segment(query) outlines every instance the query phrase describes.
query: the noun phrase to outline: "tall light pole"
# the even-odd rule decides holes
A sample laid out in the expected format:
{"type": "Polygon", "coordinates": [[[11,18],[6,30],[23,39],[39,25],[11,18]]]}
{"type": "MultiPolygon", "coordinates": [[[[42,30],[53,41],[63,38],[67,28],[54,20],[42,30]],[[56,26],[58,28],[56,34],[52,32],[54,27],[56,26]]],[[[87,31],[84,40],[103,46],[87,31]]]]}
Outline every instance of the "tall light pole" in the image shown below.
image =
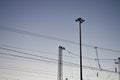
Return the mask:
{"type": "Polygon", "coordinates": [[[78,18],[74,21],[79,22],[79,37],[80,43],[79,41],[80,45],[80,80],[83,80],[82,71],[82,49],[81,36],[81,23],[85,22],[83,21],[86,21],[81,18],[78,18]]]}

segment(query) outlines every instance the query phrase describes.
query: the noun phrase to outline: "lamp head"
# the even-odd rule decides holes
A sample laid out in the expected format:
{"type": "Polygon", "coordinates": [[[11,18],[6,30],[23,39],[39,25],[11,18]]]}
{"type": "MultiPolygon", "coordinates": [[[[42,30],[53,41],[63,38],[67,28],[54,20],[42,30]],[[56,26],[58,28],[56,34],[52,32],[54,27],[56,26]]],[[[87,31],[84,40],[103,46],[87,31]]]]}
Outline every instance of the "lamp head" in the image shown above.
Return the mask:
{"type": "Polygon", "coordinates": [[[81,24],[82,23],[86,20],[81,19],[83,18],[79,18],[74,21],[78,22],[78,20],[81,24]]]}

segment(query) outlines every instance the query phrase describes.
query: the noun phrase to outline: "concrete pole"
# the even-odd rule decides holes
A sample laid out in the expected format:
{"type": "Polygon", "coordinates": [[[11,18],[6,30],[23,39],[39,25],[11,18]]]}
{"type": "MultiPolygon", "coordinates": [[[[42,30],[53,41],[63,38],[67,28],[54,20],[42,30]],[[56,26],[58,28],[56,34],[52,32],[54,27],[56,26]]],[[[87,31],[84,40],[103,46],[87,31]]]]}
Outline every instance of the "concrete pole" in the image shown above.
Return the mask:
{"type": "Polygon", "coordinates": [[[59,50],[58,61],[58,79],[56,80],[63,80],[63,63],[62,50],[65,50],[65,48],[61,46],[59,46],[59,50]]]}
{"type": "Polygon", "coordinates": [[[119,80],[120,80],[120,56],[118,59],[118,63],[119,75],[119,80]]]}

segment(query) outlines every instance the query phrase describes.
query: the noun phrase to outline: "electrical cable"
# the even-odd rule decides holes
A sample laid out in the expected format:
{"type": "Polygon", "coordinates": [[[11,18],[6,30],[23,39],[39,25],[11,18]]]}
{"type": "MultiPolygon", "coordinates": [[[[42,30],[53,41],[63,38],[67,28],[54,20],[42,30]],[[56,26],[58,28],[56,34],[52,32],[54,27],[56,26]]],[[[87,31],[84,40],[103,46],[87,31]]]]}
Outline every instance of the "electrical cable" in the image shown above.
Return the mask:
{"type": "MultiPolygon", "coordinates": [[[[0,48],[8,50],[12,50],[11,51],[14,49],[8,49],[11,48],[12,48],[24,50],[36,52],[47,54],[52,55],[59,55],[54,53],[49,52],[41,51],[30,49],[28,49],[16,47],[6,45],[0,44],[1,46],[5,46],[4,47],[0,47],[0,48]],[[6,47],[10,47],[8,48],[4,48],[6,47]]],[[[78,56],[77,53],[72,52],[66,49],[65,51],[70,54],[74,56],[76,56],[72,58],[78,59],[79,59],[79,54],[78,56]],[[77,57],[78,57],[78,58],[77,58],[77,57]]],[[[84,56],[83,55],[83,59],[96,60],[98,60],[96,58],[92,58],[84,56]]],[[[105,61],[103,60],[108,60],[111,61],[109,60],[113,61],[117,59],[110,59],[100,58],[99,60],[105,61]]],[[[67,57],[68,57],[70,56],[64,55],[67,57]]]]}
{"type": "MultiPolygon", "coordinates": [[[[15,69],[14,67],[14,69],[12,68],[0,67],[0,69],[11,70],[24,72],[33,73],[39,74],[41,73],[37,71],[36,73],[36,71],[24,70],[15,69]]],[[[44,74],[47,75],[45,74],[50,75],[51,75],[53,74],[43,71],[41,71],[43,75],[44,74]],[[44,73],[43,74],[43,72],[44,72],[44,73]]],[[[54,75],[55,75],[55,74],[54,73],[54,75]]]]}
{"type": "MultiPolygon", "coordinates": [[[[65,49],[65,51],[74,56],[78,57],[79,59],[79,55],[77,55],[77,54],[65,49]]],[[[95,59],[84,56],[83,57],[83,58],[92,60],[96,60],[95,59]]]]}
{"type": "MultiPolygon", "coordinates": [[[[65,51],[74,56],[78,57],[80,56],[75,53],[68,50],[65,50],[65,51]]],[[[96,58],[92,58],[84,56],[83,57],[83,58],[91,60],[99,60],[96,58]]],[[[98,59],[103,61],[106,60],[113,61],[117,59],[109,59],[102,58],[98,59]]]]}
{"type": "Polygon", "coordinates": [[[55,62],[46,60],[35,58],[28,57],[24,56],[17,55],[5,53],[0,53],[0,54],[5,55],[9,55],[10,56],[23,58],[34,60],[47,62],[53,63],[57,63],[55,62]]]}
{"type": "MultiPolygon", "coordinates": [[[[54,59],[42,56],[30,54],[31,53],[27,53],[20,51],[14,50],[6,48],[0,47],[0,49],[2,49],[15,52],[23,54],[32,56],[45,59],[52,61],[51,60],[55,62],[56,63],[57,63],[57,59],[54,59]]],[[[64,61],[65,64],[73,67],[79,67],[79,65],[74,63],[64,61]]],[[[25,56],[24,58],[26,58],[25,56]]],[[[70,52],[70,51],[69,50],[69,52],[70,52]]],[[[13,57],[13,54],[12,55],[13,57]]],[[[14,56],[15,56],[15,55],[14,54],[14,56]]],[[[20,57],[21,57],[21,56],[20,55],[20,57]]],[[[28,58],[28,57],[27,56],[27,58],[28,58]]],[[[92,58],[92,60],[93,60],[93,59],[92,58]]],[[[100,71],[100,68],[99,69],[100,71]]]]}
{"type": "Polygon", "coordinates": [[[2,49],[11,51],[23,54],[30,55],[36,57],[43,58],[51,60],[57,60],[55,59],[49,58],[37,55],[32,54],[19,51],[10,49],[5,48],[1,47],[0,48],[1,49],[2,49]]]}
{"type": "MultiPolygon", "coordinates": [[[[35,58],[28,57],[24,56],[16,55],[5,53],[0,53],[1,55],[12,56],[14,57],[26,59],[39,61],[51,63],[56,63],[58,62],[54,62],[52,61],[46,60],[35,58]]],[[[69,66],[79,68],[79,64],[68,62],[62,62],[67,66],[69,66]]],[[[84,68],[87,69],[96,70],[100,70],[97,68],[83,65],[84,68]]],[[[114,71],[102,69],[101,71],[109,72],[116,73],[114,71]]]]}
{"type": "MultiPolygon", "coordinates": [[[[23,48],[10,46],[6,45],[0,44],[2,46],[12,48],[23,50],[35,52],[47,54],[52,55],[59,55],[54,53],[43,51],[41,51],[30,49],[23,48]]],[[[74,59],[78,59],[79,58],[73,57],[74,59]]],[[[64,55],[67,57],[70,57],[66,55],[64,55]]],[[[77,55],[77,57],[78,57],[78,56],[77,55]]]]}
{"type": "Polygon", "coordinates": [[[62,42],[60,41],[65,42],[75,44],[79,45],[78,44],[77,42],[76,42],[63,39],[58,38],[45,35],[35,33],[31,32],[18,29],[11,28],[4,26],[0,26],[0,30],[1,29],[14,32],[27,35],[32,36],[34,36],[44,38],[46,39],[59,41],[62,42]]]}
{"type": "MultiPolygon", "coordinates": [[[[15,52],[25,54],[37,57],[45,58],[48,59],[48,58],[41,56],[28,53],[20,51],[7,48],[1,47],[0,48],[1,49],[2,49],[15,52]]],[[[75,55],[77,54],[71,52],[67,50],[64,50],[75,56],[74,58],[76,59],[80,58],[78,56],[79,55],[75,55]],[[75,58],[77,57],[79,58],[75,58]]],[[[82,56],[86,59],[88,59],[95,60],[93,59],[88,57],[82,56]]],[[[17,49],[22,49],[20,48],[19,48],[17,49]]],[[[49,53],[48,51],[47,54],[49,53]]],[[[50,59],[52,60],[51,57],[50,59]]],[[[68,55],[67,57],[69,57],[68,55]]],[[[55,60],[54,58],[53,60],[55,60]]],[[[25,50],[26,50],[26,49],[25,48],[25,50]]],[[[29,50],[29,49],[28,48],[28,50],[29,50]]],[[[43,51],[42,50],[42,52],[43,52],[43,51]]],[[[44,51],[44,53],[45,53],[45,52],[44,51]]],[[[56,55],[57,55],[57,54],[56,53],[56,55]]]]}
{"type": "MultiPolygon", "coordinates": [[[[51,36],[41,35],[41,34],[33,33],[28,31],[21,30],[19,31],[18,29],[12,29],[12,28],[5,27],[4,30],[12,31],[13,32],[21,33],[21,34],[27,34],[27,35],[36,36],[36,37],[42,37],[42,38],[50,39],[50,40],[57,40],[57,41],[61,41],[61,42],[67,42],[67,43],[77,44],[78,45],[79,43],[73,41],[65,40],[64,39],[56,38],[55,37],[50,37],[51,36]]],[[[19,55],[11,55],[11,54],[0,53],[0,54],[5,54],[5,55],[14,56],[14,57],[21,57],[21,58],[32,59],[32,60],[41,60],[42,59],[30,58],[31,57],[19,56],[19,55]]],[[[101,47],[97,47],[97,48],[102,50],[112,51],[112,52],[120,53],[120,51],[117,50],[113,50],[113,49],[101,48],[101,47]]],[[[83,44],[84,46],[86,46],[86,47],[95,47],[91,45],[86,45],[86,44],[83,44]]],[[[41,56],[37,56],[32,54],[27,54],[27,55],[35,56],[35,57],[41,57],[41,56]]],[[[66,64],[71,64],[74,65],[79,66],[73,63],[69,63],[68,61],[66,64]]],[[[45,57],[42,57],[42,58],[50,59],[45,57]]],[[[42,61],[48,61],[49,62],[48,60],[42,60],[42,61]]],[[[1,28],[1,26],[0,26],[0,29],[3,29],[3,28],[1,28]]],[[[97,58],[96,60],[101,60],[97,58]]],[[[101,67],[99,63],[99,68],[101,67]]],[[[15,51],[15,52],[19,52],[19,51],[15,51]]],[[[69,51],[66,52],[71,53],[69,51]]],[[[52,60],[55,60],[55,59],[52,59],[50,58],[52,60]]],[[[24,54],[24,52],[22,52],[24,54]]],[[[114,60],[113,58],[112,60],[114,60]]],[[[13,51],[13,50],[10,50],[13,51]]],[[[105,59],[108,60],[108,59],[105,59]]],[[[103,70],[104,71],[104,69],[103,70]]],[[[6,50],[7,50],[7,49],[6,50]]],[[[9,50],[9,49],[8,50],[9,50]]],[[[20,52],[21,53],[21,52],[20,52]]],[[[26,53],[25,53],[26,54],[26,53]]],[[[77,56],[77,55],[76,55],[77,56]]],[[[101,59],[102,60],[102,59],[101,59]]],[[[109,59],[110,60],[110,59],[109,59]]],[[[51,62],[51,61],[50,61],[51,62]]],[[[53,63],[53,62],[52,63],[53,63]]],[[[56,63],[56,62],[55,62],[56,63]]]]}
{"type": "Polygon", "coordinates": [[[37,50],[29,49],[23,48],[12,46],[1,44],[0,45],[2,46],[12,48],[23,50],[36,52],[48,54],[52,55],[50,54],[54,55],[58,55],[57,54],[49,52],[37,50]]]}
{"type": "MultiPolygon", "coordinates": [[[[31,56],[43,58],[51,60],[56,60],[58,59],[54,59],[42,56],[36,55],[29,53],[24,52],[16,50],[6,48],[2,47],[0,47],[0,49],[2,49],[15,52],[28,55],[32,55],[31,56]]],[[[95,59],[83,56],[83,58],[93,60],[98,60],[96,59],[95,59]]],[[[68,52],[73,55],[76,53],[69,52],[71,51],[65,50],[68,52]]],[[[103,60],[109,60],[109,59],[100,59],[103,60]]],[[[114,60],[115,59],[111,59],[110,60],[114,60]]],[[[75,55],[75,56],[79,57],[76,55],[75,55]]]]}
{"type": "MultiPolygon", "coordinates": [[[[55,40],[58,41],[72,44],[79,45],[79,43],[77,42],[72,41],[59,38],[45,35],[40,34],[31,32],[30,31],[26,31],[18,29],[11,28],[4,26],[0,26],[0,29],[9,31],[18,33],[27,35],[32,36],[34,36],[43,38],[51,40],[55,40]]],[[[97,45],[97,48],[102,50],[111,51],[116,53],[120,53],[120,51],[106,48],[98,47],[97,45]]],[[[94,45],[82,44],[83,46],[90,47],[94,48],[95,46],[94,45]]]]}
{"type": "Polygon", "coordinates": [[[6,50],[19,53],[32,56],[40,58],[43,58],[48,60],[57,61],[57,59],[50,58],[46,57],[33,54],[20,51],[11,49],[6,48],[2,47],[0,47],[0,49],[6,50]]]}
{"type": "MultiPolygon", "coordinates": [[[[48,73],[48,72],[44,72],[44,71],[38,72],[39,71],[19,70],[19,69],[13,69],[13,68],[5,68],[5,67],[2,67],[2,68],[0,67],[0,69],[2,69],[2,70],[12,70],[12,71],[20,71],[20,72],[26,72],[26,73],[35,73],[35,74],[38,74],[40,77],[41,75],[50,75],[50,76],[56,76],[55,72],[53,73],[53,72],[50,72],[48,73]],[[42,72],[42,73],[41,73],[42,72]]],[[[71,75],[67,74],[68,77],[72,77],[71,75]]],[[[15,75],[20,75],[20,74],[17,74],[15,73],[15,75]]],[[[73,77],[73,78],[77,78],[77,77],[73,77]]],[[[24,75],[26,75],[24,74],[24,75]]],[[[32,76],[34,76],[32,75],[32,76]]]]}

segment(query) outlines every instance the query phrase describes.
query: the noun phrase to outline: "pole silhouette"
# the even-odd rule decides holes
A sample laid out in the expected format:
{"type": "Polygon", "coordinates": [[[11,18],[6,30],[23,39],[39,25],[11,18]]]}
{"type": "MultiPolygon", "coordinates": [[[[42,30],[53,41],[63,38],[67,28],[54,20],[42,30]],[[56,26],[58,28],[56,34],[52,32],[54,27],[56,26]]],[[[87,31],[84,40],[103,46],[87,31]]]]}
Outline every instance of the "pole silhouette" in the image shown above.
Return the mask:
{"type": "Polygon", "coordinates": [[[79,41],[80,51],[80,80],[83,80],[82,71],[82,49],[81,36],[81,23],[82,23],[86,20],[81,19],[83,18],[79,18],[74,21],[79,22],[79,37],[80,43],[79,41]]]}
{"type": "Polygon", "coordinates": [[[65,48],[61,46],[59,46],[59,50],[58,59],[58,75],[57,80],[63,80],[63,63],[62,50],[65,50],[65,48]]]}

